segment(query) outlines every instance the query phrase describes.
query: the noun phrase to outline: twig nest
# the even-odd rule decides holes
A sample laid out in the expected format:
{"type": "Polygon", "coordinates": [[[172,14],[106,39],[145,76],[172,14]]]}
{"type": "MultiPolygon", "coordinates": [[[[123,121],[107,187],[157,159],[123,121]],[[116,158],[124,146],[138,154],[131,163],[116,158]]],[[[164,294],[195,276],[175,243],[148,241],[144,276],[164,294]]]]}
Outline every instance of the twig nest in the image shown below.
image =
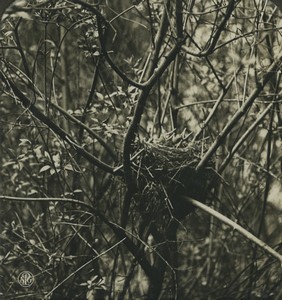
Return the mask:
{"type": "Polygon", "coordinates": [[[141,204],[140,208],[145,214],[155,212],[162,213],[166,210],[176,218],[181,219],[193,211],[193,207],[180,199],[180,195],[186,195],[204,203],[207,195],[207,188],[211,178],[214,174],[213,168],[215,163],[211,160],[206,168],[198,172],[195,169],[208,147],[207,140],[194,142],[186,142],[185,146],[179,148],[174,145],[148,142],[144,142],[138,146],[138,150],[140,154],[135,161],[134,166],[139,186],[139,191],[141,204]]]}

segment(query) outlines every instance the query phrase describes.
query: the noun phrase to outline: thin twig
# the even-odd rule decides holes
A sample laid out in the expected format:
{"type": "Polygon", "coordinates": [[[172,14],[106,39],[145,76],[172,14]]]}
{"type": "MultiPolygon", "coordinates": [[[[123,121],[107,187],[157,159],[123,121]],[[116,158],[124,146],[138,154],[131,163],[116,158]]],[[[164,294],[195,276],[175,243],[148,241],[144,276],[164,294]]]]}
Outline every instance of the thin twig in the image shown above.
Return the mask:
{"type": "Polygon", "coordinates": [[[216,102],[213,107],[208,116],[201,127],[201,128],[196,134],[194,137],[194,140],[197,140],[209,123],[213,117],[216,112],[218,107],[223,100],[224,100],[224,96],[226,95],[234,80],[239,72],[241,68],[239,68],[228,83],[226,87],[222,90],[222,92],[216,101],[216,102]]]}
{"type": "Polygon", "coordinates": [[[94,257],[90,260],[78,268],[59,283],[43,298],[45,299],[49,299],[49,297],[54,291],[68,280],[77,273],[87,266],[95,260],[99,258],[107,253],[111,251],[115,248],[125,240],[125,238],[123,238],[115,244],[103,252],[98,255],[94,257]]]}
{"type": "Polygon", "coordinates": [[[221,34],[225,28],[225,27],[233,12],[236,5],[236,0],[231,0],[233,1],[229,1],[229,3],[224,14],[224,18],[218,26],[213,36],[209,42],[210,43],[205,46],[208,47],[199,53],[192,53],[187,46],[183,46],[183,50],[188,54],[199,57],[205,57],[211,54],[215,51],[217,43],[219,39],[221,34]]]}
{"type": "Polygon", "coordinates": [[[51,202],[70,203],[80,205],[92,210],[94,208],[93,207],[86,203],[82,201],[70,198],[63,198],[55,197],[57,198],[49,197],[44,198],[40,197],[20,197],[12,196],[0,195],[0,200],[4,201],[23,202],[51,202]]]}
{"type": "Polygon", "coordinates": [[[271,64],[267,71],[262,80],[253,91],[250,95],[246,101],[238,110],[227,124],[219,134],[207,153],[204,156],[198,164],[196,168],[197,171],[205,167],[206,164],[210,159],[216,151],[222,144],[225,139],[239,121],[245,114],[252,105],[259,95],[263,90],[265,86],[281,66],[282,52],[277,60],[271,64]]]}
{"type": "Polygon", "coordinates": [[[229,153],[220,166],[218,170],[218,173],[221,174],[224,170],[234,155],[235,154],[236,154],[238,150],[249,135],[257,126],[264,118],[273,106],[273,103],[270,103],[267,107],[261,114],[257,116],[256,120],[247,130],[236,143],[230,151],[229,153]]]}
{"type": "Polygon", "coordinates": [[[120,69],[112,60],[108,53],[108,52],[106,48],[106,40],[105,42],[106,36],[107,27],[106,25],[104,30],[103,25],[104,23],[105,25],[104,18],[98,17],[97,15],[97,26],[99,35],[99,39],[102,51],[102,53],[104,57],[110,66],[119,76],[122,79],[126,82],[137,88],[141,89],[145,88],[145,85],[137,82],[131,79],[124,73],[120,69]]]}
{"type": "Polygon", "coordinates": [[[31,74],[28,66],[28,63],[21,44],[18,32],[18,29],[22,19],[20,18],[17,23],[14,30],[15,36],[15,41],[21,57],[24,69],[27,76],[29,79],[31,74]]]}

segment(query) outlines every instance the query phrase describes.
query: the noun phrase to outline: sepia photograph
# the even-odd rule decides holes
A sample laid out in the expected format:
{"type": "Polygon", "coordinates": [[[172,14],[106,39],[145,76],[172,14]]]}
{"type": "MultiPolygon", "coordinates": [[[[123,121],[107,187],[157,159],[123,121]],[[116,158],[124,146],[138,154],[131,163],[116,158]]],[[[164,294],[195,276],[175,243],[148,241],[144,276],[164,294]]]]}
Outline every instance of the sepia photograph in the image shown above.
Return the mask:
{"type": "Polygon", "coordinates": [[[282,0],[0,0],[0,300],[282,300],[282,0]]]}

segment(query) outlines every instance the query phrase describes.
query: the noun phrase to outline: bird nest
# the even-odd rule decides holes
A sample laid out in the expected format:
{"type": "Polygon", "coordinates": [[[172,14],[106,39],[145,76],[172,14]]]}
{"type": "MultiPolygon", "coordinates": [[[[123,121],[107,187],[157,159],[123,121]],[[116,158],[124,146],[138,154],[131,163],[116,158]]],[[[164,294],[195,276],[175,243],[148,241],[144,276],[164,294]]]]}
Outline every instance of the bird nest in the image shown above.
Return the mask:
{"type": "Polygon", "coordinates": [[[193,211],[192,205],[182,202],[180,195],[188,196],[198,200],[204,202],[206,198],[208,185],[214,173],[213,169],[214,165],[214,161],[209,161],[205,168],[200,171],[196,171],[197,166],[209,146],[208,140],[190,142],[180,143],[176,145],[172,143],[154,142],[145,141],[136,145],[135,159],[133,164],[138,184],[138,197],[136,197],[136,206],[143,215],[155,215],[159,217],[160,213],[165,214],[169,213],[180,219],[193,211]]]}

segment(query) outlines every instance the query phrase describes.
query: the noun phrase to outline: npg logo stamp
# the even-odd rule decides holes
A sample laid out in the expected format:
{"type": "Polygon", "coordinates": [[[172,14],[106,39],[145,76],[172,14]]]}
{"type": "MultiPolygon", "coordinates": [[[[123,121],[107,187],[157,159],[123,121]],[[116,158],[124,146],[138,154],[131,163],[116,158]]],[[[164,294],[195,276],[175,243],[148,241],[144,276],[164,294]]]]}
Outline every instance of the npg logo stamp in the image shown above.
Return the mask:
{"type": "Polygon", "coordinates": [[[17,280],[18,278],[18,283],[23,287],[28,287],[32,286],[32,285],[34,282],[34,276],[31,272],[27,271],[24,271],[19,274],[17,280]]]}

